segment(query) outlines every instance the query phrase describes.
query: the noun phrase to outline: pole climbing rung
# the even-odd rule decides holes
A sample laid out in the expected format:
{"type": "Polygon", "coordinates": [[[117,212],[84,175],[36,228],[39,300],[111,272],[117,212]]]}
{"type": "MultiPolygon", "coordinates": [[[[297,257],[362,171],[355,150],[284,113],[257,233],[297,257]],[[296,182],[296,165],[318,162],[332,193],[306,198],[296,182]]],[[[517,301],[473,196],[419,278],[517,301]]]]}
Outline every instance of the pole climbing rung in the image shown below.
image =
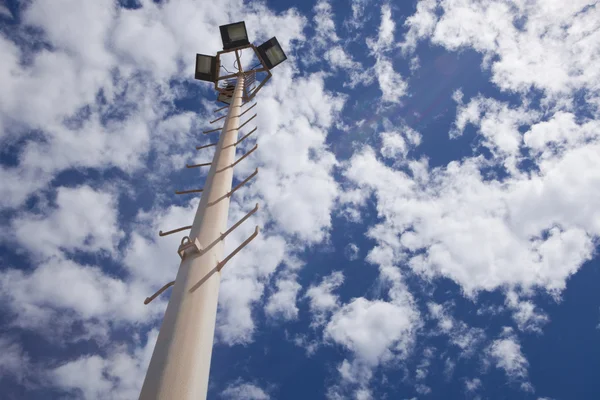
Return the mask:
{"type": "Polygon", "coordinates": [[[229,105],[225,105],[225,106],[219,108],[213,111],[215,112],[215,113],[220,111],[224,109],[229,107],[229,105]]]}
{"type": "Polygon", "coordinates": [[[249,212],[241,219],[224,233],[223,233],[215,240],[209,245],[201,250],[200,253],[202,255],[213,247],[219,242],[223,240],[234,230],[240,225],[244,222],[252,215],[257,212],[259,207],[258,203],[257,203],[254,209],[249,212]]]}
{"type": "Polygon", "coordinates": [[[168,235],[192,228],[191,224],[190,226],[187,226],[179,228],[169,231],[163,233],[162,231],[159,231],[159,236],[164,236],[168,235]]]}
{"type": "Polygon", "coordinates": [[[236,142],[228,146],[225,146],[224,149],[230,147],[236,146],[244,140],[254,132],[258,129],[257,128],[256,126],[254,129],[240,139],[236,142]]]}
{"type": "Polygon", "coordinates": [[[234,128],[227,131],[228,132],[238,130],[245,126],[245,125],[257,116],[257,114],[254,114],[254,115],[237,128],[234,128]]]}
{"type": "Polygon", "coordinates": [[[255,176],[256,176],[258,172],[258,168],[257,167],[254,173],[253,173],[241,182],[229,192],[212,202],[208,203],[207,202],[207,206],[212,206],[216,204],[225,198],[227,198],[231,197],[231,195],[245,184],[251,179],[255,176]]]}
{"type": "Polygon", "coordinates": [[[212,162],[210,163],[205,163],[192,165],[186,164],[186,168],[194,168],[206,166],[210,166],[212,163],[212,162]]]}
{"type": "Polygon", "coordinates": [[[228,115],[224,115],[214,120],[209,122],[211,124],[220,120],[226,117],[228,115]]]}
{"type": "Polygon", "coordinates": [[[148,304],[161,294],[167,289],[175,284],[175,281],[173,281],[168,283],[162,287],[154,294],[152,296],[145,299],[144,304],[146,305],[148,304]]]}
{"type": "Polygon", "coordinates": [[[256,225],[255,232],[249,237],[229,255],[223,260],[218,263],[217,266],[217,270],[220,271],[225,265],[228,261],[229,261],[240,251],[257,236],[259,231],[259,227],[257,226],[256,225]]]}
{"type": "Polygon", "coordinates": [[[257,105],[257,103],[254,103],[253,105],[237,116],[237,117],[241,117],[242,116],[257,105]]]}
{"type": "Polygon", "coordinates": [[[176,194],[180,195],[181,194],[198,193],[203,192],[203,189],[193,189],[193,190],[175,191],[175,195],[176,194]]]}
{"type": "Polygon", "coordinates": [[[201,149],[210,147],[215,146],[218,144],[216,143],[212,143],[207,145],[201,146],[196,146],[196,150],[200,150],[201,149]]]}
{"type": "Polygon", "coordinates": [[[203,134],[206,134],[218,131],[223,129],[223,127],[219,127],[221,128],[218,128],[206,131],[203,131],[203,134]]]}
{"type": "Polygon", "coordinates": [[[257,144],[239,159],[230,165],[221,169],[216,171],[218,173],[223,171],[229,168],[233,168],[236,165],[253,152],[258,148],[258,144],[257,144]]]}

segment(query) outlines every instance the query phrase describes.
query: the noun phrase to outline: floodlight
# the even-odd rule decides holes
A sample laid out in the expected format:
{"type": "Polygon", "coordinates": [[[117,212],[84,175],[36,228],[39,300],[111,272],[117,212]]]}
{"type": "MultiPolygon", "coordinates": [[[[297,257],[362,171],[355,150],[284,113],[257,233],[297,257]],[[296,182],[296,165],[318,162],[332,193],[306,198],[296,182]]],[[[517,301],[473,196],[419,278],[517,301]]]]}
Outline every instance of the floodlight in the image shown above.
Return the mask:
{"type": "Polygon", "coordinates": [[[271,69],[287,59],[287,58],[275,36],[269,40],[261,45],[257,48],[260,55],[262,59],[265,63],[268,68],[271,69]]]}
{"type": "Polygon", "coordinates": [[[223,49],[226,50],[250,44],[248,38],[244,20],[236,23],[220,26],[220,30],[222,38],[223,45],[223,49]]]}
{"type": "Polygon", "coordinates": [[[197,54],[196,56],[196,60],[195,79],[212,82],[215,82],[217,78],[217,61],[216,57],[207,55],[197,54]]]}

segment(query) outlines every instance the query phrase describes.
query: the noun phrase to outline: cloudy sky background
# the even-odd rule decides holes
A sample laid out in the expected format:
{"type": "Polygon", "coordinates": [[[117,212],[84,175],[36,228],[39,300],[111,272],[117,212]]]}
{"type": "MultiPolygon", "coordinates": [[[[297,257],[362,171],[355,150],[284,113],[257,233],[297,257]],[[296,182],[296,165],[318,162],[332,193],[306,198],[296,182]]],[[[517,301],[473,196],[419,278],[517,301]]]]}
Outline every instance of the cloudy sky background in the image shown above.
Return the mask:
{"type": "Polygon", "coordinates": [[[213,399],[404,399],[453,398],[594,399],[600,397],[600,293],[597,289],[600,218],[600,6],[590,0],[466,0],[274,2],[210,1],[4,0],[0,5],[0,392],[5,399],[130,399],[138,396],[169,292],[145,307],[142,300],[176,276],[179,235],[159,238],[157,232],[190,224],[198,199],[172,195],[174,190],[201,186],[206,171],[186,170],[184,164],[210,161],[213,151],[194,149],[215,139],[199,134],[215,116],[211,86],[192,79],[195,52],[211,54],[221,49],[218,25],[245,20],[250,38],[258,45],[275,34],[289,56],[259,95],[254,138],[245,141],[239,154],[259,143],[259,149],[235,168],[238,181],[260,166],[258,178],[233,196],[230,221],[236,221],[259,202],[262,210],[228,238],[227,249],[234,249],[258,223],[264,228],[260,236],[224,269],[209,395],[213,399]]]}

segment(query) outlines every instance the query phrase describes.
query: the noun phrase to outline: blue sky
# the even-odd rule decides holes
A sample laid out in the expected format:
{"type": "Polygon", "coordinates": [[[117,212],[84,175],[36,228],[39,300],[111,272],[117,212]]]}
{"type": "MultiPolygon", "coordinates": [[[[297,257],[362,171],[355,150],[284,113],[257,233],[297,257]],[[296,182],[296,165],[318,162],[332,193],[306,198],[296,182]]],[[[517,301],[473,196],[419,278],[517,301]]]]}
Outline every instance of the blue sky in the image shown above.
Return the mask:
{"type": "Polygon", "coordinates": [[[144,307],[143,300],[174,277],[178,267],[178,235],[159,238],[157,232],[190,224],[199,199],[171,194],[178,189],[201,187],[207,171],[185,170],[184,164],[208,162],[213,153],[193,149],[216,139],[199,134],[215,116],[211,86],[193,80],[194,54],[220,51],[219,25],[244,20],[255,44],[276,35],[289,57],[257,97],[257,132],[242,145],[238,155],[259,143],[259,149],[235,168],[236,183],[260,167],[256,181],[235,193],[229,218],[232,225],[258,202],[261,211],[228,237],[227,250],[232,250],[259,224],[262,234],[229,263],[223,274],[208,397],[214,399],[599,399],[597,371],[600,366],[600,295],[596,287],[599,278],[600,192],[600,9],[592,0],[464,0],[265,2],[222,1],[218,8],[206,1],[153,2],[149,1],[6,0],[0,4],[0,213],[0,391],[2,399],[129,399],[138,397],[170,291],[144,307]]]}

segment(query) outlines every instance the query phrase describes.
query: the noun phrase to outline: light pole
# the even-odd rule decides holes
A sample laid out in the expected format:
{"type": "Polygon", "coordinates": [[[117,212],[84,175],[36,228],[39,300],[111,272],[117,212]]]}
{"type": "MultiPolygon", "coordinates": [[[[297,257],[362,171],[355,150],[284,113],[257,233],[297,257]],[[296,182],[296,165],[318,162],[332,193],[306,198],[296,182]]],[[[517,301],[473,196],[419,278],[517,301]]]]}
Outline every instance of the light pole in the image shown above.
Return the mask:
{"type": "MultiPolygon", "coordinates": [[[[224,50],[217,53],[216,57],[197,54],[195,79],[213,82],[218,93],[218,100],[227,105],[216,111],[227,109],[223,127],[203,132],[221,132],[218,142],[196,148],[216,147],[212,163],[185,166],[191,168],[211,165],[204,188],[180,191],[176,194],[203,193],[192,225],[159,234],[163,236],[190,229],[189,235],[184,237],[178,251],[182,260],[175,281],[164,286],[155,295],[145,300],[146,305],[170,286],[174,286],[140,395],[140,399],[183,400],[193,400],[206,399],[215,326],[221,270],[228,261],[258,234],[258,225],[253,234],[228,256],[223,259],[224,239],[236,228],[258,210],[258,204],[243,218],[227,230],[227,223],[230,197],[238,189],[257,175],[259,169],[232,188],[234,166],[255,150],[257,146],[235,161],[236,146],[250,135],[256,128],[238,140],[238,131],[257,115],[256,114],[240,125],[240,118],[255,105],[243,109],[271,76],[271,69],[287,58],[275,38],[257,47],[248,42],[244,21],[220,27],[224,50]],[[260,62],[261,68],[244,72],[240,60],[240,52],[244,49],[252,49],[260,62]],[[238,72],[220,77],[220,62],[222,54],[235,52],[238,72]],[[256,88],[251,87],[260,71],[267,76],[256,88]],[[219,86],[219,82],[225,82],[225,87],[219,86]]],[[[218,122],[222,117],[210,122],[218,122]]]]}

